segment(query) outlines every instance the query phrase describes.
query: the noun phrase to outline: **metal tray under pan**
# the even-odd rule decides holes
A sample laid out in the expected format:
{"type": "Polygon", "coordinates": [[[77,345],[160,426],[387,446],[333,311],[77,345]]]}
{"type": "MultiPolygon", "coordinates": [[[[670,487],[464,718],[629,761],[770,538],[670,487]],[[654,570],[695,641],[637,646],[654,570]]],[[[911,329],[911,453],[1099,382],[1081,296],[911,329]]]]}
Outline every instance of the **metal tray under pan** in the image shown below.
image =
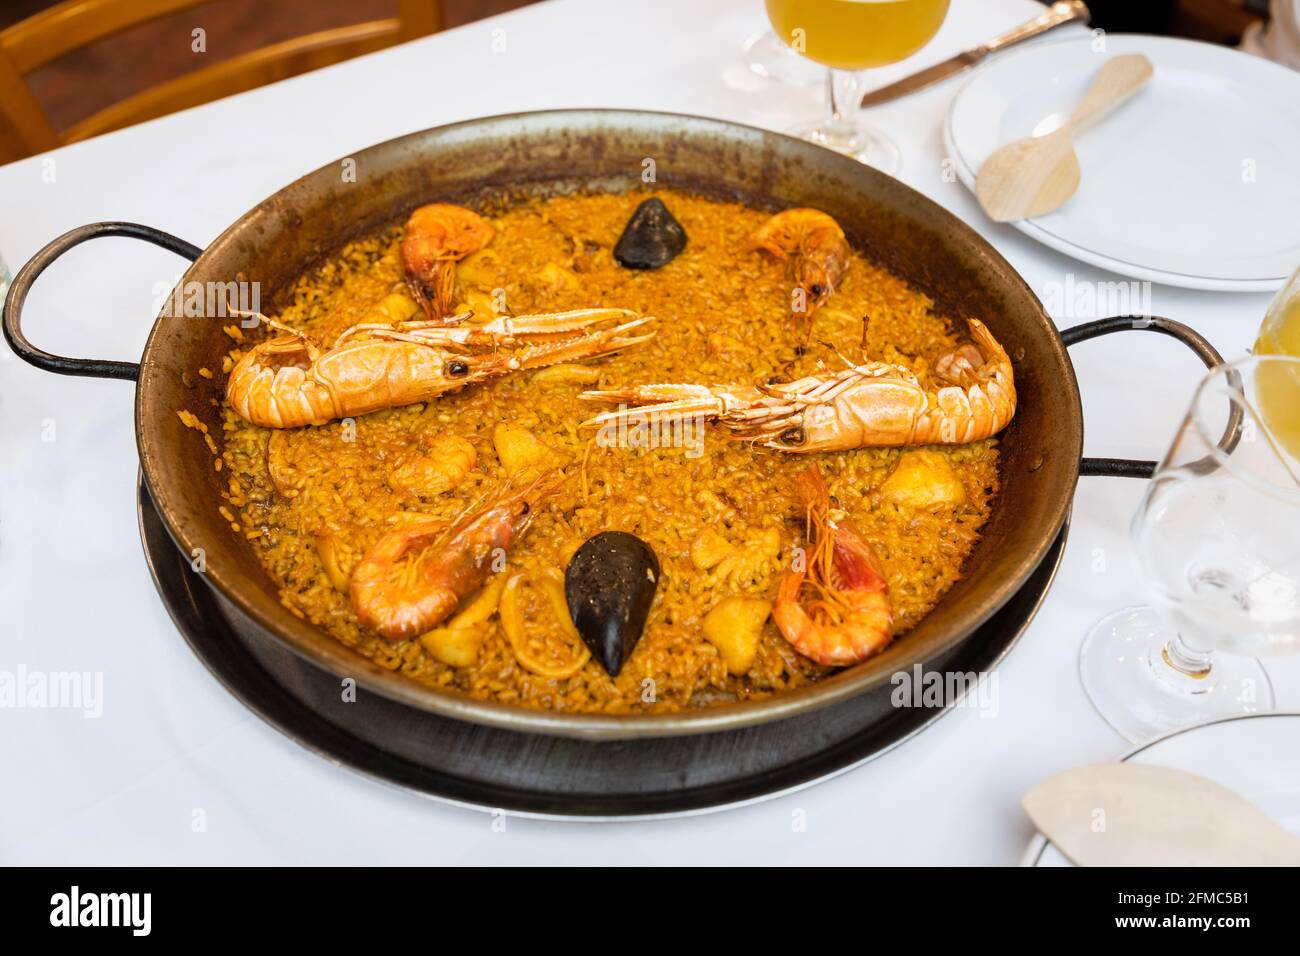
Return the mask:
{"type": "MultiPolygon", "coordinates": [[[[323,758],[376,779],[456,805],[535,816],[606,819],[684,814],[744,804],[819,782],[858,765],[910,738],[946,712],[943,708],[899,708],[891,705],[889,683],[851,699],[794,717],[721,733],[614,741],[594,741],[502,730],[434,715],[358,688],[355,702],[343,703],[339,677],[314,665],[259,629],[243,625],[198,578],[168,535],[142,480],[137,495],[140,530],[148,564],[163,602],[182,635],[210,672],[236,697],[270,725],[323,758]]],[[[1008,652],[1034,617],[1059,567],[1069,526],[1067,521],[1040,566],[1020,590],[967,640],[925,667],[929,670],[988,673],[1008,652]]]]}

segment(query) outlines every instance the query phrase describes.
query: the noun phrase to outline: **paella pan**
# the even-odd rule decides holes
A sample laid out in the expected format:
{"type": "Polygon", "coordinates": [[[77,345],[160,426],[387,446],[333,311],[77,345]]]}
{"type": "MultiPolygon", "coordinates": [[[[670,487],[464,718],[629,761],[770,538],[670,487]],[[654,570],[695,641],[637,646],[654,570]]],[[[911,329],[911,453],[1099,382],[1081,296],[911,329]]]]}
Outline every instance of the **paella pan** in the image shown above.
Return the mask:
{"type": "MultiPolygon", "coordinates": [[[[365,189],[324,167],[251,211],[201,255],[183,282],[255,281],[267,293],[261,309],[221,322],[160,315],[138,371],[137,430],[145,478],[173,537],[227,607],[333,672],[418,708],[513,729],[600,737],[694,733],[771,720],[843,699],[958,644],[1027,580],[1062,527],[1079,467],[1082,431],[1077,390],[1062,340],[1029,289],[977,234],[907,187],[858,164],[774,134],[707,119],[611,111],[562,111],[474,121],[397,140],[358,154],[365,189]],[[657,182],[643,179],[644,157],[657,156],[657,182]]],[[[54,255],[94,234],[136,234],[188,254],[186,244],[132,225],[102,224],[55,242],[20,274],[6,308],[5,334],[23,357],[61,372],[136,377],[135,365],[59,359],[29,345],[17,325],[24,291],[54,255]]]]}

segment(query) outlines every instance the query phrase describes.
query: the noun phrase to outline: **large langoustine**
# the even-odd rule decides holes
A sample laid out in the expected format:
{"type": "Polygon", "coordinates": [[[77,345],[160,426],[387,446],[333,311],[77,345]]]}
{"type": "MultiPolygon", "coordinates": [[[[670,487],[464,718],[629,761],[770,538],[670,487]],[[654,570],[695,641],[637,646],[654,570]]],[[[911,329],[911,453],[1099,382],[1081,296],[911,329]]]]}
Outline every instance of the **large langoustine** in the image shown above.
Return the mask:
{"type": "Polygon", "coordinates": [[[640,406],[603,413],[582,424],[593,429],[639,421],[683,422],[698,415],[721,424],[734,437],[792,453],[839,451],[864,447],[970,443],[995,435],[1011,421],[1017,405],[1012,365],[1006,352],[981,321],[970,319],[969,328],[973,342],[961,345],[937,360],[928,386],[906,367],[879,361],[850,366],[842,371],[809,376],[787,383],[754,386],[742,385],[655,384],[582,393],[584,399],[640,406]]]}
{"type": "Polygon", "coordinates": [[[448,321],[407,321],[391,323],[361,323],[342,333],[329,348],[320,349],[301,333],[262,317],[267,323],[285,333],[259,343],[241,357],[229,375],[226,398],[231,408],[252,424],[269,428],[289,428],[316,424],[428,400],[470,384],[518,371],[606,356],[649,340],[653,332],[635,332],[651,320],[624,309],[605,308],[512,317],[500,316],[484,324],[468,325],[468,313],[448,321]]]}

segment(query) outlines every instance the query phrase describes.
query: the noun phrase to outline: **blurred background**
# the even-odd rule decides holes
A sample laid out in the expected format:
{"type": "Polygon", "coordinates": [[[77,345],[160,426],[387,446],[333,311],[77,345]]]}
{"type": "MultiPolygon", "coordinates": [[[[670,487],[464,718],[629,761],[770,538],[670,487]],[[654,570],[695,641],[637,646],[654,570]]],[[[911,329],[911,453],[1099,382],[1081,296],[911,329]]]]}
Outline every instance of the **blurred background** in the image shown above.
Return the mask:
{"type": "MultiPolygon", "coordinates": [[[[56,129],[64,130],[101,109],[168,80],[295,37],[397,15],[397,0],[215,0],[200,6],[175,12],[130,28],[61,57],[27,75],[27,85],[56,129]],[[206,31],[206,52],[201,55],[192,52],[191,32],[197,25],[206,31]]],[[[451,27],[522,6],[533,0],[442,0],[443,27],[451,27]]],[[[0,6],[0,31],[60,4],[51,0],[5,0],[0,6]]]]}
{"type": "MultiPolygon", "coordinates": [[[[157,8],[190,7],[142,23],[113,25],[111,34],[72,50],[66,24],[57,23],[55,14],[77,4],[27,0],[7,0],[0,7],[0,99],[26,106],[26,115],[0,116],[0,162],[7,162],[56,145],[190,105],[213,96],[194,90],[171,90],[132,115],[116,114],[78,129],[76,125],[117,103],[160,87],[177,78],[302,36],[383,19],[404,16],[404,34],[382,42],[365,40],[375,48],[526,5],[533,0],[361,0],[215,0],[195,6],[178,2],[148,4],[157,8]],[[198,25],[205,31],[205,52],[192,51],[192,32],[198,25]],[[20,30],[27,28],[23,57],[13,57],[15,30],[20,30]],[[60,54],[32,70],[24,68],[51,51],[60,54]],[[34,38],[32,24],[40,24],[46,38],[34,38]],[[418,21],[428,12],[422,23],[410,28],[411,10],[418,21]]],[[[1093,24],[1111,32],[1142,32],[1177,35],[1235,45],[1249,25],[1268,16],[1268,0],[1092,0],[1093,24]]],[[[218,96],[330,62],[314,51],[273,68],[265,67],[215,85],[218,96]]],[[[90,5],[105,10],[101,28],[114,15],[108,8],[130,6],[127,1],[94,0],[90,5]]]]}

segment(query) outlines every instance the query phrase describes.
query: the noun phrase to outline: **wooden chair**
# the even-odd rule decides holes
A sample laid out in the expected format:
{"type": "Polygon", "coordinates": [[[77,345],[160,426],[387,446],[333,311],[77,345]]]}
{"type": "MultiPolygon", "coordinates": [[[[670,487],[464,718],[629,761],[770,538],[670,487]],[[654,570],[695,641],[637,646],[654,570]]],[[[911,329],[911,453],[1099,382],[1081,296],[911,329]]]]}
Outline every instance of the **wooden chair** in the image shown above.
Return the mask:
{"type": "Polygon", "coordinates": [[[25,77],[38,68],[70,52],[140,24],[207,3],[213,0],[66,0],[0,32],[0,164],[254,88],[440,30],[443,21],[441,0],[397,0],[397,16],[309,34],[259,49],[164,82],[110,106],[60,132],[54,128],[28,87],[25,77]]]}

